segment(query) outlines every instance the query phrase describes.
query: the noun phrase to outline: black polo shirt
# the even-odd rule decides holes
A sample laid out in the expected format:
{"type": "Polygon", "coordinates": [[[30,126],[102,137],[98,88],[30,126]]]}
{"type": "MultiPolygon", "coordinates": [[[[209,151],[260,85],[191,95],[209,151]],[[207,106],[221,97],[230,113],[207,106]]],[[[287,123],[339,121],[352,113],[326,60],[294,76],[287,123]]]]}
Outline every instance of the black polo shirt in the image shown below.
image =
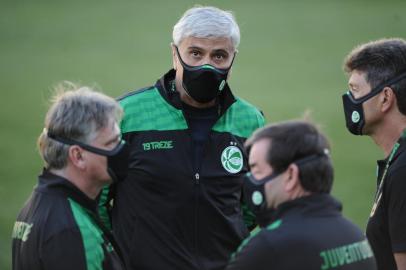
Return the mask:
{"type": "MultiPolygon", "coordinates": [[[[393,253],[402,252],[406,252],[406,150],[406,142],[403,137],[398,141],[400,145],[389,165],[388,171],[384,180],[382,197],[374,214],[369,219],[366,230],[367,236],[375,255],[378,267],[378,269],[387,270],[397,269],[393,253]]],[[[378,166],[377,185],[379,186],[387,160],[377,160],[378,166]]]]}
{"type": "Polygon", "coordinates": [[[203,151],[209,137],[209,134],[213,125],[214,125],[217,120],[219,112],[218,111],[218,105],[212,107],[206,108],[196,108],[189,105],[185,103],[182,103],[183,111],[189,127],[193,141],[193,148],[194,156],[193,154],[194,163],[194,167],[197,168],[200,166],[202,158],[204,154],[203,151]]]}
{"type": "Polygon", "coordinates": [[[322,195],[313,195],[301,198],[281,204],[276,211],[271,223],[256,234],[243,241],[236,253],[232,256],[227,270],[240,270],[244,269],[267,270],[271,269],[284,270],[299,269],[303,270],[330,269],[353,270],[368,270],[377,269],[371,248],[360,229],[342,216],[340,203],[327,194],[322,195]]]}
{"type": "Polygon", "coordinates": [[[69,181],[45,170],[39,178],[38,184],[18,216],[12,235],[12,264],[14,270],[25,270],[56,269],[60,270],[119,269],[124,269],[117,253],[117,248],[111,234],[103,226],[96,213],[97,202],[88,197],[69,181]]]}

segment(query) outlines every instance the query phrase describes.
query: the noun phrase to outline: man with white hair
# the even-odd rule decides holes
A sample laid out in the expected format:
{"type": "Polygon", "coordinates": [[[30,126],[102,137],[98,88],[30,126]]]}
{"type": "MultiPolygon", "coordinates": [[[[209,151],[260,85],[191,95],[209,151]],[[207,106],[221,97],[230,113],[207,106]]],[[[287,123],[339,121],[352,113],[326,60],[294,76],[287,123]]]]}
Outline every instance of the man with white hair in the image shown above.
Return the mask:
{"type": "Polygon", "coordinates": [[[232,14],[214,7],[195,7],[186,11],[174,27],[172,48],[173,68],[152,86],[127,94],[118,100],[126,113],[121,125],[123,136],[131,145],[128,177],[111,189],[110,196],[115,198],[112,213],[113,230],[122,247],[127,266],[131,269],[223,269],[226,265],[230,255],[247,235],[252,224],[244,224],[241,203],[242,178],[248,170],[247,158],[243,146],[246,139],[256,129],[264,124],[264,119],[260,111],[245,101],[233,95],[227,83],[240,39],[239,28],[232,14]]]}
{"type": "Polygon", "coordinates": [[[49,269],[68,270],[90,270],[114,270],[125,269],[119,254],[119,249],[109,229],[105,228],[97,213],[97,199],[103,187],[112,182],[125,177],[127,167],[121,164],[128,156],[127,146],[121,139],[118,123],[121,118],[122,110],[117,102],[113,99],[86,87],[78,87],[69,83],[58,88],[64,92],[54,97],[53,103],[46,116],[45,127],[38,140],[39,151],[45,163],[45,167],[32,194],[19,214],[12,233],[12,264],[14,270],[45,270],[49,269]]]}

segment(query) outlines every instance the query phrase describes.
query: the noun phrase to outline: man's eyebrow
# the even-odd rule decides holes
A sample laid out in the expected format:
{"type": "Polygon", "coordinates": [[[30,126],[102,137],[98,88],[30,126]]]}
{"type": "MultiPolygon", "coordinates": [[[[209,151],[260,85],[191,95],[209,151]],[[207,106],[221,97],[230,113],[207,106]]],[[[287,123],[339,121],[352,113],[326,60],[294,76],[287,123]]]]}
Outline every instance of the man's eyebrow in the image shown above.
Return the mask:
{"type": "Polygon", "coordinates": [[[213,53],[224,53],[229,54],[229,52],[227,50],[223,49],[215,49],[214,48],[213,53]]]}
{"type": "Polygon", "coordinates": [[[186,48],[189,50],[205,50],[203,48],[196,46],[193,45],[186,48]]]}

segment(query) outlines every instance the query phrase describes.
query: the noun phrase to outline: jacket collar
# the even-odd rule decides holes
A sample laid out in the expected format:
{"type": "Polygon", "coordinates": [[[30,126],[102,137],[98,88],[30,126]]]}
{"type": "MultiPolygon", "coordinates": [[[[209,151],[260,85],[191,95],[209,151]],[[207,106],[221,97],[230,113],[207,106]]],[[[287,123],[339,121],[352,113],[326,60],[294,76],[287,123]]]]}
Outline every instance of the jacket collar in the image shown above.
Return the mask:
{"type": "MultiPolygon", "coordinates": [[[[155,86],[159,91],[161,95],[166,101],[177,109],[182,111],[182,103],[179,94],[173,86],[173,84],[175,79],[176,71],[173,68],[169,71],[156,82],[155,86]]],[[[224,114],[227,110],[236,100],[229,87],[228,82],[221,92],[219,96],[218,104],[220,112],[220,116],[224,114]]]]}
{"type": "Polygon", "coordinates": [[[73,199],[76,202],[80,204],[80,205],[94,213],[97,213],[97,201],[90,198],[79,189],[75,185],[65,178],[54,174],[50,172],[44,167],[42,174],[38,178],[38,185],[36,188],[37,191],[42,192],[49,192],[56,193],[65,197],[73,199]]]}
{"type": "MultiPolygon", "coordinates": [[[[401,154],[401,153],[405,151],[406,147],[406,129],[404,132],[403,130],[402,136],[398,139],[397,143],[399,143],[400,144],[390,163],[390,165],[394,163],[401,154]]],[[[388,160],[389,160],[389,156],[384,159],[378,160],[377,161],[378,168],[383,168],[388,160]]]]}
{"type": "Polygon", "coordinates": [[[342,209],[342,204],[337,200],[328,194],[313,194],[308,196],[303,197],[293,200],[285,202],[279,205],[274,211],[272,221],[281,218],[287,215],[296,214],[300,214],[308,216],[312,216],[314,214],[318,215],[321,213],[325,214],[336,215],[340,213],[342,209]]]}
{"type": "Polygon", "coordinates": [[[400,145],[394,156],[392,160],[392,162],[397,159],[400,155],[406,148],[406,130],[404,131],[403,131],[402,135],[399,139],[398,142],[400,145]]]}

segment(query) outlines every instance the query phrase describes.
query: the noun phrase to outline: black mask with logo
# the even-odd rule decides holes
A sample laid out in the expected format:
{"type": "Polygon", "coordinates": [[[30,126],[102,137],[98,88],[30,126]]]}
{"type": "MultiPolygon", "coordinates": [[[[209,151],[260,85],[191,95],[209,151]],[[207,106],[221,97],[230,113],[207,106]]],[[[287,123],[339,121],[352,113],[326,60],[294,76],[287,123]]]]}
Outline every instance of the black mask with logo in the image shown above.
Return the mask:
{"type": "Polygon", "coordinates": [[[175,45],[178,58],[183,66],[183,72],[182,85],[188,95],[196,101],[200,103],[207,103],[211,101],[217,97],[225,87],[227,80],[228,74],[234,60],[235,55],[234,53],[233,59],[229,67],[225,69],[220,69],[208,64],[197,66],[191,66],[186,64],[182,59],[180,55],[177,47],[175,45]]]}
{"type": "Polygon", "coordinates": [[[342,96],[346,125],[347,129],[354,135],[363,135],[362,130],[365,124],[365,119],[363,107],[363,103],[375,96],[381,92],[382,92],[385,87],[390,86],[405,78],[406,78],[406,73],[402,73],[396,77],[378,85],[378,86],[374,88],[366,95],[360,98],[356,99],[354,97],[350,91],[348,91],[342,96]]]}
{"type": "MultiPolygon", "coordinates": [[[[243,189],[244,201],[247,205],[250,210],[255,214],[257,223],[262,227],[270,220],[275,209],[268,208],[267,203],[265,191],[265,184],[268,182],[273,180],[282,173],[285,171],[276,173],[275,172],[267,176],[262,179],[257,179],[249,172],[244,176],[243,183],[243,189]]],[[[298,159],[292,162],[299,167],[304,164],[315,160],[324,157],[328,157],[329,153],[328,149],[324,149],[323,153],[314,154],[298,159]]]]}
{"type": "Polygon", "coordinates": [[[94,147],[84,143],[74,140],[58,136],[47,131],[47,136],[52,139],[61,143],[69,145],[77,145],[86,150],[93,153],[107,157],[107,171],[113,181],[116,182],[120,181],[126,178],[128,170],[128,166],[129,150],[128,144],[122,139],[115,148],[111,150],[106,150],[94,147]]]}
{"type": "Polygon", "coordinates": [[[267,209],[267,203],[265,193],[265,189],[264,187],[266,183],[272,180],[279,175],[274,173],[262,179],[257,179],[249,172],[244,176],[243,183],[243,190],[244,200],[250,210],[257,216],[259,215],[267,209]]]}

